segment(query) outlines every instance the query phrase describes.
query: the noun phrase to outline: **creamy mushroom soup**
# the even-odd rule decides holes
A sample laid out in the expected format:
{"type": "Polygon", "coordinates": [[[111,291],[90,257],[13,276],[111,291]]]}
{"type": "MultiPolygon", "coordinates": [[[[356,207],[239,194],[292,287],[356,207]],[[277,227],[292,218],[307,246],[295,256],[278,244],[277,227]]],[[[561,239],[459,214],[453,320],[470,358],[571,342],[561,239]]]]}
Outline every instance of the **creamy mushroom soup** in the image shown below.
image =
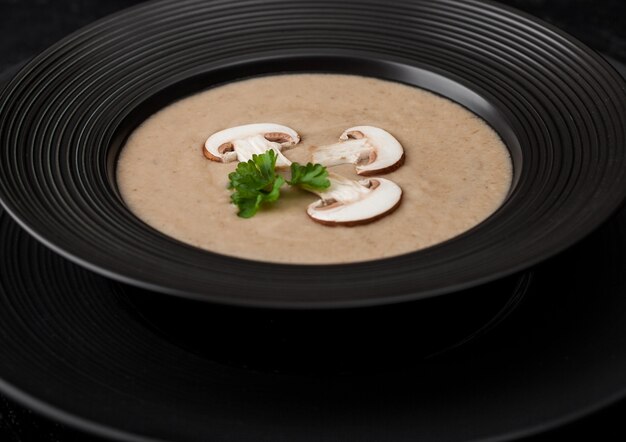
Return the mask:
{"type": "MultiPolygon", "coordinates": [[[[371,260],[412,252],[441,242],[463,233],[485,219],[499,207],[506,197],[512,178],[512,165],[508,151],[496,133],[482,120],[458,104],[418,88],[367,77],[324,74],[296,74],[271,76],[241,81],[213,88],[178,101],[154,114],[132,133],[120,155],[117,172],[119,190],[131,211],[152,227],[183,242],[217,253],[255,260],[285,263],[341,263],[371,260]],[[318,199],[317,195],[285,186],[276,204],[262,208],[253,218],[245,219],[236,216],[237,210],[230,202],[231,191],[227,189],[228,174],[236,169],[237,162],[221,163],[207,160],[203,155],[203,145],[211,134],[229,127],[271,121],[295,129],[301,137],[300,143],[283,153],[291,161],[305,162],[311,157],[311,147],[334,144],[346,128],[362,125],[384,128],[402,144],[406,157],[403,166],[383,176],[399,185],[403,192],[401,204],[394,212],[372,223],[354,227],[331,227],[314,222],[307,216],[307,206],[318,199]]],[[[350,179],[362,179],[355,171],[355,166],[346,164],[327,168],[350,179]]]]}

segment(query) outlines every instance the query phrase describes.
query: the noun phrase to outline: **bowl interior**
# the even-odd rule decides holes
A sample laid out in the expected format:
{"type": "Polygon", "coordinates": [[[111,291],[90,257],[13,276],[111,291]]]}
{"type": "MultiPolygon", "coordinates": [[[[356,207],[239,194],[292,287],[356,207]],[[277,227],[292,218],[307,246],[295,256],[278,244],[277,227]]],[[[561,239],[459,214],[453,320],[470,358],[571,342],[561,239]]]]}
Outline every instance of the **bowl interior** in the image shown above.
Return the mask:
{"type": "Polygon", "coordinates": [[[367,76],[406,84],[430,91],[464,106],[487,122],[499,135],[509,151],[513,165],[513,177],[509,193],[509,197],[513,192],[521,174],[523,159],[523,152],[513,123],[514,116],[509,114],[506,107],[487,92],[463,83],[462,79],[428,66],[409,65],[404,63],[378,59],[371,57],[318,55],[302,56],[286,55],[224,66],[188,77],[153,94],[137,105],[119,125],[114,138],[108,149],[106,169],[109,184],[121,200],[117,186],[115,173],[117,159],[128,137],[136,127],[155,112],[177,100],[201,91],[228,83],[258,76],[263,76],[294,73],[328,73],[367,76]]]}

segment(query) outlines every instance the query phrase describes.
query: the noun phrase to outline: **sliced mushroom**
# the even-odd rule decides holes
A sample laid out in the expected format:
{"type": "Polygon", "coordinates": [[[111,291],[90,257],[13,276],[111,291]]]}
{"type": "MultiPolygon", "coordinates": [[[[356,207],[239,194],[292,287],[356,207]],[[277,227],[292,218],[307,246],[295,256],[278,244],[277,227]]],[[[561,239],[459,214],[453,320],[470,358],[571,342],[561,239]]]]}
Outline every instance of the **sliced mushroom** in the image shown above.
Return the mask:
{"type": "Polygon", "coordinates": [[[375,221],[389,214],[399,206],[402,195],[402,189],[391,180],[377,177],[358,181],[352,180],[330,172],[329,177],[331,185],[325,192],[314,192],[322,198],[308,206],[307,213],[313,220],[322,224],[333,226],[337,225],[350,226],[365,224],[375,221]]]}
{"type": "Polygon", "coordinates": [[[254,154],[261,154],[271,149],[277,154],[276,167],[282,168],[290,166],[291,162],[282,154],[281,150],[296,145],[300,140],[298,133],[289,127],[272,123],[256,123],[229,128],[215,133],[208,138],[204,147],[204,155],[211,160],[225,163],[235,161],[246,162],[251,159],[254,154]]]}
{"type": "Polygon", "coordinates": [[[356,171],[359,175],[368,176],[387,173],[394,171],[404,163],[405,157],[402,145],[388,131],[372,126],[356,126],[346,130],[340,137],[340,142],[330,145],[313,148],[312,157],[312,162],[328,166],[351,163],[356,165],[356,171]]]}

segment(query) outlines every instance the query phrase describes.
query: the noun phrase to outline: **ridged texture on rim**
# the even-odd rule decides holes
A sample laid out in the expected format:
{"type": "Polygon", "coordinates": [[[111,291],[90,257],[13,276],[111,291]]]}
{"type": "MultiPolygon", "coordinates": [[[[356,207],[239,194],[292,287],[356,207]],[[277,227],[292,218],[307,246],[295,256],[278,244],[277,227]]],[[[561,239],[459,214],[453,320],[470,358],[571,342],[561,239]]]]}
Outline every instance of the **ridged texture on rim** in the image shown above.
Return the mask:
{"type": "Polygon", "coordinates": [[[272,306],[322,306],[388,302],[453,290],[510,273],[560,251],[591,231],[613,212],[626,195],[626,92],[623,80],[599,57],[579,43],[524,16],[492,4],[473,1],[271,1],[186,1],[157,1],[105,19],[60,42],[27,65],[3,92],[0,111],[0,192],[4,205],[27,229],[70,258],[104,274],[160,291],[215,301],[272,306]],[[509,117],[524,156],[519,182],[507,204],[494,216],[469,234],[428,250],[387,260],[344,266],[299,266],[269,265],[229,258],[193,249],[146,228],[124,208],[108,180],[107,152],[118,127],[131,110],[157,92],[191,76],[234,61],[242,62],[266,54],[326,53],[342,54],[367,53],[379,59],[399,59],[447,73],[476,91],[486,91],[509,117]]]}

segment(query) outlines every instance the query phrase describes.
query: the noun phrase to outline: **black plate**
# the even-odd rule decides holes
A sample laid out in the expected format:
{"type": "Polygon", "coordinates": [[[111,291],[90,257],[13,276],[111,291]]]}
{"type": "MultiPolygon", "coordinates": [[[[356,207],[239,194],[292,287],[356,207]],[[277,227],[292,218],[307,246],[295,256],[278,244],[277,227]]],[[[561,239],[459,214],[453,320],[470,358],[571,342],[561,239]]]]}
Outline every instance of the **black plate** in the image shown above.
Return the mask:
{"type": "Polygon", "coordinates": [[[497,439],[535,432],[578,417],[624,395],[626,382],[626,214],[624,210],[615,220],[572,249],[527,273],[478,289],[468,297],[461,293],[403,305],[354,310],[277,312],[217,306],[153,294],[100,277],[59,257],[20,229],[7,215],[0,216],[0,388],[4,393],[51,418],[94,433],[124,440],[235,441],[392,440],[396,441],[497,439]],[[439,317],[428,319],[423,311],[432,302],[443,302],[456,296],[465,303],[456,312],[441,307],[439,317]]]}
{"type": "Polygon", "coordinates": [[[529,17],[497,5],[472,1],[406,1],[376,2],[274,1],[206,2],[189,0],[154,2],[131,9],[94,24],[60,42],[28,64],[5,89],[0,107],[0,192],[3,204],[24,228],[65,257],[104,275],[157,291],[216,302],[273,307],[330,307],[378,304],[419,298],[465,288],[518,271],[566,248],[589,233],[613,212],[626,195],[626,93],[624,82],[605,61],[577,41],[529,17]],[[302,266],[274,265],[231,258],[188,247],[147,227],[127,210],[114,187],[114,160],[127,134],[146,115],[181,95],[233,79],[281,71],[329,71],[371,75],[421,86],[450,97],[483,117],[499,131],[511,150],[515,167],[515,184],[508,200],[494,216],[464,235],[421,252],[361,264],[333,266],[302,266]]]}

